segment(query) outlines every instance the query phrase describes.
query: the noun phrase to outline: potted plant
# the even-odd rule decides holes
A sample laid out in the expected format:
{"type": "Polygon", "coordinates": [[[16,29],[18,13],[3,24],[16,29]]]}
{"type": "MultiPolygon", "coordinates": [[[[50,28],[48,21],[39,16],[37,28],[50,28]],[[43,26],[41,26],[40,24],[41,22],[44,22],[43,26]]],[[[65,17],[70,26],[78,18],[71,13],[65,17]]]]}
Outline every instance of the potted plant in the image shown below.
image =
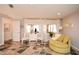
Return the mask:
{"type": "Polygon", "coordinates": [[[54,35],[55,37],[55,33],[53,32],[49,32],[50,37],[52,38],[54,35]]]}

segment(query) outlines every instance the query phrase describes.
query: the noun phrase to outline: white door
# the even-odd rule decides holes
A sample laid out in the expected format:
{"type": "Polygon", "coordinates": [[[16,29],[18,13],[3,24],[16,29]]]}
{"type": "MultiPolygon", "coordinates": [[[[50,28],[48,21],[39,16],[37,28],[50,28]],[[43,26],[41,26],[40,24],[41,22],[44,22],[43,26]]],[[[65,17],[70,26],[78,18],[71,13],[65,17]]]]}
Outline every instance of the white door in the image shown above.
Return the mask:
{"type": "Polygon", "coordinates": [[[15,21],[17,20],[13,21],[13,41],[20,41],[20,21],[15,21]]]}

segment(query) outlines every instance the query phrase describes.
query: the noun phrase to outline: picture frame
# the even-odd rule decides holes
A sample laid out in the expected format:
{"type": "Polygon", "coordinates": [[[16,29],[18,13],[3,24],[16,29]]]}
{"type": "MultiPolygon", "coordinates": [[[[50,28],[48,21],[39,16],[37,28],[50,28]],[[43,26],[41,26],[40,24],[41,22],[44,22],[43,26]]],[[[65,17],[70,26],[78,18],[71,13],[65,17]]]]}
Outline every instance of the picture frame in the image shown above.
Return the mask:
{"type": "Polygon", "coordinates": [[[4,32],[9,32],[10,30],[10,24],[9,23],[5,23],[4,26],[4,32]]]}

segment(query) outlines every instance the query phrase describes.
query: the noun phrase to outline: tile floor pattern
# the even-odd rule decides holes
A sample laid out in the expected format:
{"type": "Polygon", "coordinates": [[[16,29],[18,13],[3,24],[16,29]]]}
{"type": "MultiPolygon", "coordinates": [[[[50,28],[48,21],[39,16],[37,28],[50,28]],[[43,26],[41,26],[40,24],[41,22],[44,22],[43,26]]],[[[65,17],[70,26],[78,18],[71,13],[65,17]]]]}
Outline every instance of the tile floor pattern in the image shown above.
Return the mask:
{"type": "Polygon", "coordinates": [[[48,48],[50,47],[44,47],[39,45],[35,46],[37,45],[34,43],[29,44],[31,45],[27,45],[30,47],[28,47],[23,51],[20,53],[18,52],[22,46],[26,46],[25,47],[27,46],[23,45],[19,42],[13,42],[12,46],[8,48],[1,51],[0,50],[0,55],[60,55],[60,54],[55,52],[50,49],[48,48]]]}

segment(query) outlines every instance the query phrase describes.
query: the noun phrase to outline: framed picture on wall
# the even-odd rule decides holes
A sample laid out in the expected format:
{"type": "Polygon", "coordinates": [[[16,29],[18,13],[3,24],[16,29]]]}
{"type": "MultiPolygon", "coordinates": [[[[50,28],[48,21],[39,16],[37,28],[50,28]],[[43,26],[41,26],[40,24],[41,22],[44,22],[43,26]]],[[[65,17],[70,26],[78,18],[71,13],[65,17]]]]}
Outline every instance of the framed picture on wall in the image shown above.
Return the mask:
{"type": "Polygon", "coordinates": [[[10,24],[6,23],[5,25],[4,23],[4,30],[5,32],[9,32],[10,30],[10,24]]]}

